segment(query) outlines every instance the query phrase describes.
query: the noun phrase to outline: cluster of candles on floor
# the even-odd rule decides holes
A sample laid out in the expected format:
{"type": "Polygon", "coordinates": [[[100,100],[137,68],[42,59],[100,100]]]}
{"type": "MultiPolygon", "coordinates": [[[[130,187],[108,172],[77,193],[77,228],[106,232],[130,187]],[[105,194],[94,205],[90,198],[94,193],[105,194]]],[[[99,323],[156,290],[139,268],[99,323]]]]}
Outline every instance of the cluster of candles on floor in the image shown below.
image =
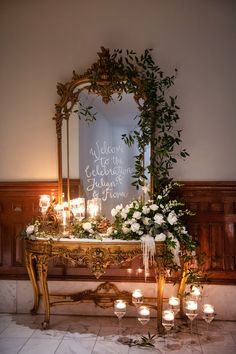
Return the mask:
{"type": "MultiPolygon", "coordinates": [[[[198,313],[198,309],[199,301],[201,297],[201,288],[197,286],[192,286],[190,290],[190,296],[185,300],[184,304],[185,314],[189,318],[191,325],[191,337],[192,335],[192,324],[193,320],[197,317],[198,313]]],[[[176,314],[180,311],[180,299],[177,297],[170,297],[168,301],[168,309],[163,310],[162,315],[162,324],[168,333],[171,329],[174,326],[174,322],[176,314]]],[[[144,300],[143,295],[140,289],[135,289],[132,294],[132,302],[137,309],[138,313],[138,320],[141,324],[145,325],[150,319],[150,308],[143,305],[144,300]]],[[[210,304],[204,304],[202,307],[202,317],[206,322],[209,327],[210,322],[214,319],[215,312],[214,307],[210,304]]],[[[126,313],[126,302],[122,299],[114,301],[114,312],[120,321],[126,313]]]]}
{"type": "MultiPolygon", "coordinates": [[[[72,199],[69,203],[65,202],[61,204],[57,204],[54,206],[54,210],[59,220],[61,221],[62,225],[67,225],[70,219],[70,211],[72,212],[73,216],[76,221],[81,221],[86,215],[90,218],[95,218],[101,215],[101,198],[95,198],[88,200],[85,204],[85,198],[78,198],[72,199]],[[85,207],[87,203],[87,208],[85,207]]],[[[39,199],[39,207],[41,212],[44,217],[47,211],[51,204],[54,200],[54,196],[46,195],[41,195],[39,199]]]]}

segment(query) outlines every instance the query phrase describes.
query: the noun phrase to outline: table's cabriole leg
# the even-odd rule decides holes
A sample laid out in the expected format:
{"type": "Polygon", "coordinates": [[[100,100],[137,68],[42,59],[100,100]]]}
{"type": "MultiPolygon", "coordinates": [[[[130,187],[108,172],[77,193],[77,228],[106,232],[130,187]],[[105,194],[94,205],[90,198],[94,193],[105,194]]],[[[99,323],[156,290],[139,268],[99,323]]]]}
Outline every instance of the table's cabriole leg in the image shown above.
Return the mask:
{"type": "Polygon", "coordinates": [[[30,312],[33,315],[37,314],[37,312],[39,305],[39,287],[37,282],[35,265],[34,264],[34,255],[26,250],[25,253],[25,262],[28,274],[33,288],[34,296],[34,305],[30,312]]]}
{"type": "Polygon", "coordinates": [[[37,263],[39,279],[41,287],[45,314],[44,315],[44,321],[42,324],[44,330],[48,327],[50,320],[50,310],[49,295],[47,282],[48,262],[48,256],[44,255],[38,255],[37,258],[37,263]]]}

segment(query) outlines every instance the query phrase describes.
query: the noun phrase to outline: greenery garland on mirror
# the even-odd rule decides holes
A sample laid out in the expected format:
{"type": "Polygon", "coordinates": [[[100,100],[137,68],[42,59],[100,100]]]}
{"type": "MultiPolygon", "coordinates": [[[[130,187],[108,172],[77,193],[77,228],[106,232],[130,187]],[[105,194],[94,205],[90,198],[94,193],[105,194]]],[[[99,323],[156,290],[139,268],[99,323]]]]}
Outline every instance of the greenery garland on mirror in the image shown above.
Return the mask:
{"type": "MultiPolygon", "coordinates": [[[[151,49],[147,49],[139,56],[132,50],[126,50],[126,56],[121,49],[117,49],[110,55],[109,53],[109,60],[104,60],[102,70],[109,66],[108,75],[110,90],[119,94],[119,99],[122,100],[122,92],[133,94],[138,106],[140,114],[137,123],[137,128],[135,128],[127,134],[123,134],[122,139],[129,146],[137,144],[139,153],[135,158],[135,172],[133,176],[133,184],[137,189],[145,184],[149,174],[152,178],[152,191],[155,195],[170,182],[170,171],[177,160],[177,156],[184,158],[188,155],[187,151],[180,148],[178,152],[175,148],[181,144],[181,130],[175,129],[175,125],[179,118],[178,112],[179,108],[176,103],[177,97],[168,96],[167,91],[174,83],[177,71],[175,68],[175,75],[170,76],[166,76],[160,68],[154,61],[151,54],[151,49]],[[144,161],[144,152],[150,146],[151,148],[150,162],[146,167],[144,161]]],[[[102,76],[101,67],[95,64],[91,68],[92,83],[89,91],[99,94],[105,88],[101,84],[102,76]]],[[[86,116],[92,113],[85,109],[81,114],[86,116]]],[[[107,101],[112,99],[110,94],[107,101]]],[[[107,51],[103,47],[102,52],[107,51]]]]}

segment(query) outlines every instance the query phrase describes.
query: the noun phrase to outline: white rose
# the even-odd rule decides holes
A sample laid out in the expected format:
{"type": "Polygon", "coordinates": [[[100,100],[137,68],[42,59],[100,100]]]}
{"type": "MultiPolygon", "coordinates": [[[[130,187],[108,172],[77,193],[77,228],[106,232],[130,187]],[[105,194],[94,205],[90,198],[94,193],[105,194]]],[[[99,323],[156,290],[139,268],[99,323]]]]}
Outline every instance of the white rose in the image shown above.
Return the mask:
{"type": "Polygon", "coordinates": [[[134,222],[131,226],[131,230],[134,232],[138,231],[140,227],[140,224],[135,222],[135,224],[134,222]]]}
{"type": "Polygon", "coordinates": [[[159,208],[158,207],[156,204],[152,204],[151,206],[150,204],[150,209],[154,211],[155,211],[159,208]]]}
{"type": "Polygon", "coordinates": [[[176,211],[171,211],[168,216],[167,219],[168,222],[172,225],[176,223],[178,219],[177,220],[177,216],[175,212],[176,211]]]}
{"type": "Polygon", "coordinates": [[[141,213],[139,211],[135,211],[133,214],[133,218],[138,219],[142,218],[141,217],[141,213]]]}
{"type": "Polygon", "coordinates": [[[94,234],[94,230],[93,229],[89,229],[89,233],[92,234],[94,234]]]}
{"type": "Polygon", "coordinates": [[[130,229],[125,226],[122,226],[122,230],[124,234],[126,234],[130,232],[130,229]]]}
{"type": "Polygon", "coordinates": [[[164,220],[163,215],[159,214],[157,214],[154,216],[154,220],[156,224],[162,225],[164,222],[164,220]]]}
{"type": "Polygon", "coordinates": [[[125,209],[123,209],[120,214],[123,219],[125,220],[127,217],[127,213],[125,209]]]}
{"type": "Polygon", "coordinates": [[[123,206],[124,205],[121,204],[117,205],[115,209],[117,210],[118,213],[122,208],[123,210],[123,206]]]}
{"type": "Polygon", "coordinates": [[[34,225],[30,225],[26,228],[26,232],[28,236],[29,235],[33,233],[34,231],[34,225]]]}
{"type": "Polygon", "coordinates": [[[150,218],[146,217],[143,219],[143,224],[147,226],[147,224],[148,226],[150,222],[150,218]]]}
{"type": "Polygon", "coordinates": [[[141,231],[136,232],[139,234],[137,235],[141,235],[139,236],[143,235],[144,232],[140,230],[141,231]]]}
{"type": "Polygon", "coordinates": [[[89,231],[93,228],[92,227],[91,223],[87,222],[85,222],[82,226],[85,231],[89,231]]]}
{"type": "Polygon", "coordinates": [[[143,205],[142,212],[146,215],[150,212],[150,208],[149,208],[145,205],[144,207],[143,205]]]}
{"type": "Polygon", "coordinates": [[[161,242],[166,240],[166,235],[163,233],[159,233],[161,234],[157,234],[155,237],[155,241],[161,242]]]}
{"type": "Polygon", "coordinates": [[[111,214],[114,218],[117,214],[118,212],[114,207],[111,211],[111,214]]]}

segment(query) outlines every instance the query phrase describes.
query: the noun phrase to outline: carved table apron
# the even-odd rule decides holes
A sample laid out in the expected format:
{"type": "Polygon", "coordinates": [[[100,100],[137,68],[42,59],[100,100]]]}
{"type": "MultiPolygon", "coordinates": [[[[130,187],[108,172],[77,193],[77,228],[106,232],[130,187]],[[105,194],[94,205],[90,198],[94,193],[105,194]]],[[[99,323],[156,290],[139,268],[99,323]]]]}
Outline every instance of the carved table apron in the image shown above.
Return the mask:
{"type": "MultiPolygon", "coordinates": [[[[41,287],[43,303],[45,312],[44,316],[43,329],[48,327],[50,319],[50,306],[48,286],[47,282],[48,264],[48,259],[60,256],[68,259],[76,264],[88,267],[97,279],[101,276],[110,265],[117,265],[132,260],[136,257],[142,255],[141,242],[137,241],[102,241],[93,240],[92,242],[80,241],[69,241],[35,240],[25,240],[25,255],[27,271],[33,287],[34,295],[34,305],[31,311],[32,314],[36,314],[38,309],[40,296],[39,285],[37,281],[37,273],[41,287]]],[[[157,289],[157,329],[160,333],[162,329],[161,318],[162,320],[162,308],[164,284],[164,271],[160,255],[164,247],[163,243],[158,242],[156,245],[156,252],[154,265],[155,269],[157,289]]]]}

